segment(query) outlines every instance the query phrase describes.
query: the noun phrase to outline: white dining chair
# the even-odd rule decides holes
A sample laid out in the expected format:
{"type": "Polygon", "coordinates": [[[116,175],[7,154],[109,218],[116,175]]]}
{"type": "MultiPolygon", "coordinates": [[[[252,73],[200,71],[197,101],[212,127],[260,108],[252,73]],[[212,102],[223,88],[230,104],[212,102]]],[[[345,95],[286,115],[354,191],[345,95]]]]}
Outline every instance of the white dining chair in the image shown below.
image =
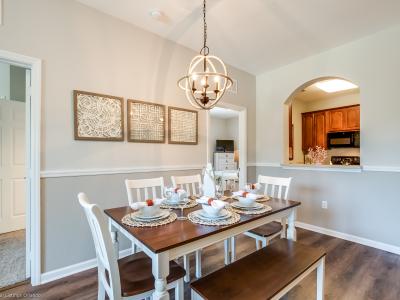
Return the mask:
{"type": "Polygon", "coordinates": [[[173,187],[185,189],[186,192],[190,195],[196,195],[200,194],[200,190],[202,185],[201,174],[196,174],[198,175],[180,176],[171,176],[171,180],[173,187]]]}
{"type": "MultiPolygon", "coordinates": [[[[272,239],[278,236],[282,238],[286,238],[286,219],[282,218],[280,223],[275,221],[261,226],[249,231],[244,233],[247,236],[254,238],[256,241],[256,249],[258,250],[262,247],[266,247],[272,239]]],[[[274,177],[259,175],[258,177],[258,181],[264,188],[264,195],[267,195],[271,197],[287,200],[290,186],[292,178],[274,177]]],[[[231,237],[231,252],[232,262],[235,258],[235,237],[231,237]]]]}
{"type": "MultiPolygon", "coordinates": [[[[84,193],[79,193],[78,199],[86,215],[91,231],[95,246],[97,260],[98,276],[98,300],[104,300],[106,293],[111,300],[131,300],[151,298],[154,288],[154,278],[152,274],[152,260],[143,253],[134,254],[118,260],[118,255],[115,251],[112,242],[111,235],[108,229],[106,217],[101,209],[96,204],[90,204],[87,197],[84,193]]],[[[173,261],[170,261],[170,274],[167,279],[167,289],[175,289],[175,298],[184,300],[183,281],[185,270],[173,261]]]]}
{"type": "MultiPolygon", "coordinates": [[[[174,188],[181,188],[185,190],[189,195],[197,195],[201,194],[202,182],[200,173],[196,175],[182,176],[171,176],[171,181],[174,188]]],[[[202,274],[201,259],[201,249],[195,251],[195,256],[196,265],[195,272],[196,278],[201,278],[202,274]]],[[[189,255],[185,255],[183,259],[184,259],[184,267],[186,271],[185,282],[190,282],[190,266],[189,255]]]]}

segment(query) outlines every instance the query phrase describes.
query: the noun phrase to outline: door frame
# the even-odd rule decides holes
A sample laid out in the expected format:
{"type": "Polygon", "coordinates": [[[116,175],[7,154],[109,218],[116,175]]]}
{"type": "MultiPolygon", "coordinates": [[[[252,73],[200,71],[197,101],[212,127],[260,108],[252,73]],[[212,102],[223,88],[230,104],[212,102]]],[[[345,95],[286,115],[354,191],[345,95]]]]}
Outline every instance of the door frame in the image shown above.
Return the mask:
{"type": "Polygon", "coordinates": [[[41,232],[40,219],[41,215],[40,198],[40,158],[41,114],[41,76],[42,62],[40,59],[11,52],[0,49],[0,60],[15,65],[31,69],[31,81],[30,102],[26,100],[26,144],[27,160],[26,167],[27,171],[26,190],[27,188],[26,207],[26,259],[29,260],[27,274],[30,274],[32,286],[40,284],[41,268],[41,232]]]}
{"type": "MultiPolygon", "coordinates": [[[[239,186],[244,186],[247,182],[247,108],[224,102],[216,104],[216,107],[224,108],[236,111],[239,113],[238,119],[238,123],[239,136],[238,134],[239,143],[238,147],[239,153],[239,166],[240,170],[239,175],[239,186]]],[[[207,149],[207,163],[212,163],[212,157],[209,152],[211,142],[210,139],[210,112],[209,109],[206,113],[206,127],[207,141],[206,145],[207,149]]]]}

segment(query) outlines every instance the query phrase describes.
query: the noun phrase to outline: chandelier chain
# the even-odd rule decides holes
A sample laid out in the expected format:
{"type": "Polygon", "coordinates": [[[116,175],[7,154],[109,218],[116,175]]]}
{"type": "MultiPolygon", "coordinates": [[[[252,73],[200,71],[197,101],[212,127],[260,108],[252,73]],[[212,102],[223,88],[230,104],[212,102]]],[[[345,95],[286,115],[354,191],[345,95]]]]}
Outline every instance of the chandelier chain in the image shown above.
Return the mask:
{"type": "Polygon", "coordinates": [[[200,52],[200,53],[204,55],[208,55],[209,51],[209,47],[208,49],[206,42],[207,44],[207,30],[206,13],[206,0],[203,0],[203,47],[200,52]]]}

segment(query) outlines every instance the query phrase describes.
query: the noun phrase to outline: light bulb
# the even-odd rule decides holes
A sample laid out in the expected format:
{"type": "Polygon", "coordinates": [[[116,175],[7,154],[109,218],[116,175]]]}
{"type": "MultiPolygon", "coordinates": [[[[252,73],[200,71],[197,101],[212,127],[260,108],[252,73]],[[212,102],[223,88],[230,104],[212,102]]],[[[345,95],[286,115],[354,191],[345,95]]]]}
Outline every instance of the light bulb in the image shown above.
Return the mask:
{"type": "Polygon", "coordinates": [[[203,77],[201,80],[201,85],[204,86],[206,85],[206,77],[203,77]]]}

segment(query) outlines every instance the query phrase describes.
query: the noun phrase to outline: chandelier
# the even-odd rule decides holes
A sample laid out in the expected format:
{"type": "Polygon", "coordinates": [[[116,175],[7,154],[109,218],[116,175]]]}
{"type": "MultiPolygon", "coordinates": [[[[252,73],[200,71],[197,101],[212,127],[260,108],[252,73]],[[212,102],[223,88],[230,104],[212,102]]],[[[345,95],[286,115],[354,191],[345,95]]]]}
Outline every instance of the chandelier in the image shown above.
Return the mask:
{"type": "Polygon", "coordinates": [[[209,49],[206,43],[207,41],[206,5],[206,0],[203,0],[203,47],[200,51],[200,55],[195,56],[192,60],[189,67],[187,75],[178,80],[178,86],[185,91],[186,96],[193,107],[200,109],[210,109],[214,107],[222,97],[227,89],[231,87],[233,83],[232,79],[228,76],[226,67],[222,60],[215,56],[209,55],[209,49]]]}

